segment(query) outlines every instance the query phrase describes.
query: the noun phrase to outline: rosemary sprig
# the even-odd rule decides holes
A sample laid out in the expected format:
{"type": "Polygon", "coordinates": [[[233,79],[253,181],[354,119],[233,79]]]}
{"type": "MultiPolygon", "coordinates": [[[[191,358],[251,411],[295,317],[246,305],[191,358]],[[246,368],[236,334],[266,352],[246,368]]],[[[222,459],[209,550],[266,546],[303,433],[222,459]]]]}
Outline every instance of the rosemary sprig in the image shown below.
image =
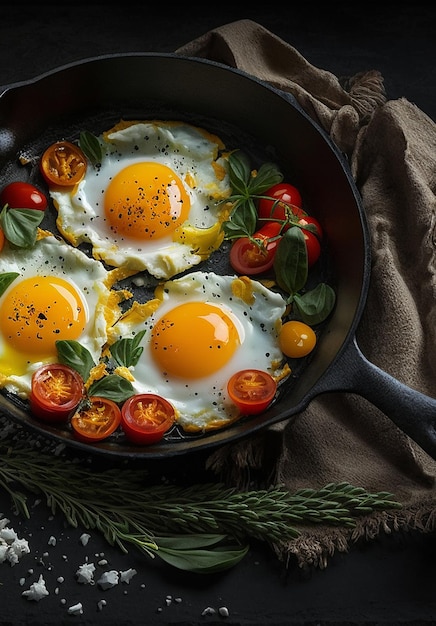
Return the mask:
{"type": "Polygon", "coordinates": [[[292,494],[283,486],[279,485],[267,489],[241,492],[217,483],[198,484],[182,488],[171,484],[146,485],[147,471],[111,469],[95,472],[68,459],[34,449],[26,441],[9,441],[4,439],[0,446],[0,485],[10,494],[15,510],[29,518],[30,514],[24,494],[15,489],[19,485],[30,493],[44,494],[47,505],[53,514],[60,511],[71,526],[98,530],[111,545],[116,545],[125,553],[129,544],[151,557],[158,556],[175,567],[203,573],[228,569],[241,560],[247,552],[249,538],[273,544],[297,537],[299,533],[297,525],[320,524],[353,527],[357,517],[379,510],[394,509],[401,506],[389,492],[369,493],[364,489],[345,483],[332,483],[321,489],[304,489],[292,494]]]}

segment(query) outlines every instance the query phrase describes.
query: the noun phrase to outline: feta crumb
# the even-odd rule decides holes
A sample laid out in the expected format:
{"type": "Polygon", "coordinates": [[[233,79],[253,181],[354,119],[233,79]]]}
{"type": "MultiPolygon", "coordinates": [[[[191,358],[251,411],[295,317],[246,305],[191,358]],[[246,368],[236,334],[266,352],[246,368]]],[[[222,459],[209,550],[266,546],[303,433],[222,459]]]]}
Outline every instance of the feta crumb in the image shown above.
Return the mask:
{"type": "Polygon", "coordinates": [[[106,605],[107,604],[105,600],[103,599],[97,603],[98,610],[101,611],[106,605]]]}
{"type": "Polygon", "coordinates": [[[88,544],[90,538],[90,534],[86,533],[83,533],[80,537],[80,541],[84,547],[85,546],[88,544]]]}
{"type": "Polygon", "coordinates": [[[78,603],[69,607],[67,611],[69,615],[82,615],[83,613],[83,606],[81,602],[78,603]]]}
{"type": "Polygon", "coordinates": [[[23,592],[22,591],[22,596],[27,597],[28,600],[40,601],[44,597],[50,595],[45,585],[45,580],[41,574],[37,582],[32,583],[29,589],[23,592]]]}
{"type": "Polygon", "coordinates": [[[129,584],[131,579],[137,574],[136,570],[132,568],[127,569],[129,570],[121,571],[120,574],[120,582],[129,584]]]}
{"type": "Polygon", "coordinates": [[[97,582],[98,585],[104,590],[111,588],[117,585],[119,581],[119,573],[115,570],[110,570],[103,573],[97,582]]]}
{"type": "Polygon", "coordinates": [[[51,536],[48,541],[48,545],[52,546],[56,546],[57,541],[55,537],[53,536],[51,536]]]}
{"type": "Polygon", "coordinates": [[[24,539],[20,539],[14,529],[7,526],[9,522],[8,518],[2,517],[0,520],[0,564],[8,560],[11,565],[15,565],[20,559],[22,555],[30,553],[28,541],[24,539]]]}
{"type": "Polygon", "coordinates": [[[229,617],[229,611],[227,607],[223,606],[218,609],[220,616],[225,617],[229,617]]]}
{"type": "Polygon", "coordinates": [[[88,583],[94,584],[94,579],[95,565],[92,563],[84,563],[77,569],[76,574],[77,579],[79,583],[89,584],[88,583]]]}
{"type": "Polygon", "coordinates": [[[214,608],[210,607],[206,607],[201,614],[203,616],[210,615],[214,615],[216,612],[214,608]]]}

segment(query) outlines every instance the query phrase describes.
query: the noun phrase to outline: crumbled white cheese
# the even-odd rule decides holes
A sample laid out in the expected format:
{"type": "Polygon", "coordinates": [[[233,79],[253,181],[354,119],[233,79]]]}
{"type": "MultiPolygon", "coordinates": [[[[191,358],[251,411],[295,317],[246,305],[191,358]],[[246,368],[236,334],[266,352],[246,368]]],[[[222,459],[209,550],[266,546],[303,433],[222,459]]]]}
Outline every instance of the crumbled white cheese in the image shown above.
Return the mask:
{"type": "Polygon", "coordinates": [[[102,599],[97,604],[98,610],[100,611],[107,605],[106,600],[102,599]]]}
{"type": "Polygon", "coordinates": [[[0,515],[0,563],[7,561],[12,565],[16,564],[24,554],[30,553],[28,541],[24,539],[20,539],[14,529],[7,526],[9,522],[7,518],[0,515]]]}
{"type": "Polygon", "coordinates": [[[39,601],[44,597],[50,595],[46,588],[45,581],[41,574],[37,582],[32,583],[28,590],[22,592],[22,596],[27,597],[28,600],[39,601]]]}
{"type": "Polygon", "coordinates": [[[220,616],[225,617],[229,617],[229,611],[227,607],[223,606],[218,609],[220,616]]]}
{"type": "Polygon", "coordinates": [[[110,570],[103,573],[101,577],[98,579],[97,584],[104,590],[111,588],[115,586],[119,583],[119,573],[115,570],[110,570]]]}
{"type": "Polygon", "coordinates": [[[132,568],[127,569],[129,570],[121,571],[120,574],[120,582],[129,584],[131,579],[137,574],[136,570],[132,568]]]}
{"type": "Polygon", "coordinates": [[[82,615],[83,613],[83,606],[80,602],[76,604],[69,607],[67,612],[71,615],[82,615]]]}
{"type": "Polygon", "coordinates": [[[94,577],[95,567],[94,563],[84,563],[77,569],[76,574],[77,579],[79,583],[89,584],[94,584],[94,577]]]}
{"type": "Polygon", "coordinates": [[[80,541],[84,547],[85,546],[88,544],[90,538],[90,534],[86,533],[83,533],[80,538],[80,541]]]}

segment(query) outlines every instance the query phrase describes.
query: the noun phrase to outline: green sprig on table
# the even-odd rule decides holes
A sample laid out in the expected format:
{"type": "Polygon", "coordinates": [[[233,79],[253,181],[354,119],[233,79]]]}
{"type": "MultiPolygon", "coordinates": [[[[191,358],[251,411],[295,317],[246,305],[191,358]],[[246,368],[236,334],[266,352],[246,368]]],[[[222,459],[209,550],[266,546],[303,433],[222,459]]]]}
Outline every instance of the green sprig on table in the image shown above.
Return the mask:
{"type": "Polygon", "coordinates": [[[389,492],[369,493],[364,489],[345,482],[328,484],[323,489],[302,489],[292,494],[281,485],[261,490],[239,491],[219,483],[197,484],[185,487],[165,483],[147,486],[148,471],[135,469],[109,469],[96,472],[67,458],[32,447],[27,440],[13,439],[6,435],[0,442],[0,486],[10,495],[15,512],[30,518],[26,495],[18,489],[44,496],[51,513],[61,512],[71,526],[98,530],[110,544],[117,546],[127,554],[129,545],[152,557],[159,557],[174,567],[197,573],[209,573],[229,569],[243,559],[249,548],[249,539],[255,539],[271,544],[298,537],[298,525],[323,524],[353,528],[358,517],[380,510],[396,509],[402,507],[389,492]]]}

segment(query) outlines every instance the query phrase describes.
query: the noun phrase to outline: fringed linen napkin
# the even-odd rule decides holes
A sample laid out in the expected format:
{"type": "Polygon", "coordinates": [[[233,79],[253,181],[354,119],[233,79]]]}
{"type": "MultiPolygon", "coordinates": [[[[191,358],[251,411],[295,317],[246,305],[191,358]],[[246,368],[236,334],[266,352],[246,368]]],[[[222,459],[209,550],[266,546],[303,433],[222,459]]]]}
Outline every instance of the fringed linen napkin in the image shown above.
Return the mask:
{"type": "MultiPolygon", "coordinates": [[[[435,254],[436,124],[407,99],[387,100],[382,78],[377,70],[366,71],[341,81],[331,73],[313,66],[293,47],[253,21],[241,20],[215,29],[177,50],[179,54],[206,58],[238,68],[292,94],[311,118],[326,130],[342,152],[347,156],[369,220],[372,246],[371,282],[366,306],[357,334],[359,346],[370,361],[406,384],[436,398],[436,272],[435,254]]],[[[436,463],[377,409],[363,398],[349,393],[336,393],[318,397],[295,419],[276,425],[249,439],[221,447],[208,457],[208,467],[230,484],[243,488],[254,479],[264,484],[284,483],[291,492],[303,488],[320,488],[331,482],[348,482],[372,492],[389,491],[403,504],[402,509],[373,514],[360,518],[355,529],[314,526],[304,528],[299,538],[275,547],[278,554],[285,562],[294,554],[300,566],[315,565],[324,568],[334,551],[347,551],[356,540],[374,538],[381,532],[417,529],[427,533],[436,527],[436,463]]]]}

